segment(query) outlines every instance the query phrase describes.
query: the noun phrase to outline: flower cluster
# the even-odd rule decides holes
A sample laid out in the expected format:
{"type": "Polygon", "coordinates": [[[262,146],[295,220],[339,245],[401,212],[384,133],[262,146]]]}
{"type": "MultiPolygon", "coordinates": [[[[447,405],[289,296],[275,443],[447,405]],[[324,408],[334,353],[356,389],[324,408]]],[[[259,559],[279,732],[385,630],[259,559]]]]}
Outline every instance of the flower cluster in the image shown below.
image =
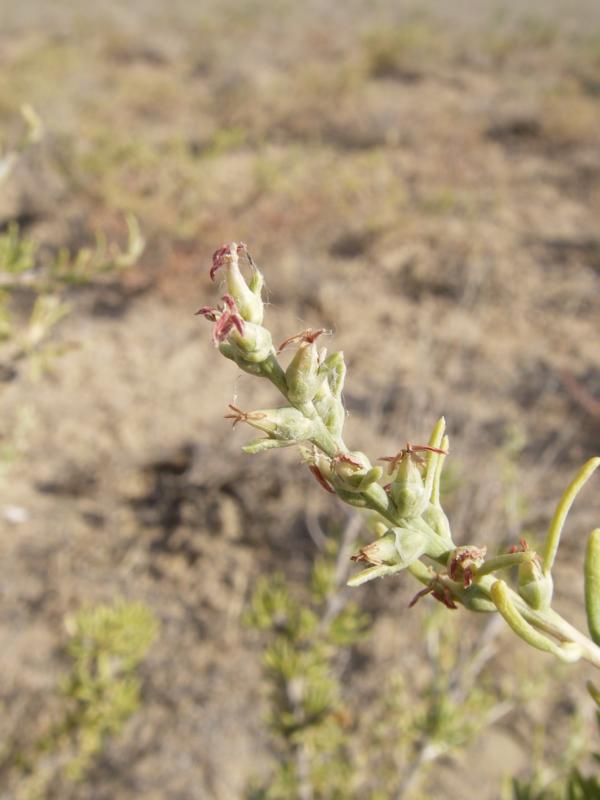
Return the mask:
{"type": "Polygon", "coordinates": [[[226,291],[219,307],[202,307],[197,313],[213,323],[213,344],[243,371],[270,380],[285,399],[283,407],[247,412],[230,405],[232,423],[245,422],[263,435],[242,448],[249,454],[280,447],[297,446],[303,462],[324,489],[365,513],[367,524],[377,539],[362,547],[352,560],[365,567],[348,580],[351,587],[408,569],[424,586],[411,603],[428,594],[452,610],[460,605],[474,611],[498,611],[514,631],[529,644],[569,662],[582,657],[600,667],[600,530],[592,532],[586,562],[586,602],[591,640],[578,632],[551,609],[553,584],[551,573],[566,515],[576,495],[600,463],[600,457],[587,462],[562,497],[539,555],[523,543],[502,554],[487,559],[487,547],[469,545],[456,546],[440,497],[440,481],[449,446],[443,417],[437,422],[427,444],[409,444],[394,455],[379,458],[388,465],[386,481],[382,466],[374,465],[365,453],[348,449],[343,439],[345,412],[342,395],[347,370],[342,352],[329,353],[320,345],[325,329],[308,329],[289,336],[275,349],[269,330],[264,326],[263,277],[244,243],[233,243],[220,247],[213,255],[210,278],[223,273],[226,291]],[[514,589],[496,575],[499,571],[517,568],[517,579],[514,589]],[[280,362],[279,356],[293,345],[296,349],[285,368],[280,362]],[[239,264],[243,259],[249,272],[246,279],[239,264]]]}

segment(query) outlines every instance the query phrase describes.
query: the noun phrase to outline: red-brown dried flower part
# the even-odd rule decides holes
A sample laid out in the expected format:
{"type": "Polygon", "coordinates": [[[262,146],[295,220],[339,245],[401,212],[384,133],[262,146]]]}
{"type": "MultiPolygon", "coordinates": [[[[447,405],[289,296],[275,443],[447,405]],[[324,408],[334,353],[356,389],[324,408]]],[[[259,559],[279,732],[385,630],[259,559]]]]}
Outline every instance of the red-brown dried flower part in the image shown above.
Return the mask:
{"type": "Polygon", "coordinates": [[[215,250],[212,256],[212,265],[210,271],[210,277],[213,281],[216,273],[226,262],[231,256],[231,252],[230,245],[225,245],[215,250]]]}
{"type": "Polygon", "coordinates": [[[233,252],[239,255],[245,254],[250,264],[253,264],[253,260],[248,252],[246,244],[242,242],[238,244],[234,243],[223,245],[214,252],[212,256],[212,264],[209,275],[212,281],[217,271],[228,263],[233,256],[233,252]]]}
{"type": "Polygon", "coordinates": [[[247,422],[258,421],[265,418],[265,414],[257,411],[253,412],[245,412],[238,407],[232,404],[228,404],[229,408],[233,413],[224,416],[225,419],[232,419],[234,429],[239,422],[247,422]]]}
{"type": "Polygon", "coordinates": [[[527,542],[524,538],[520,538],[519,545],[514,545],[509,548],[508,553],[512,554],[520,552],[526,552],[530,550],[529,546],[527,542]]]}
{"type": "Polygon", "coordinates": [[[325,479],[318,466],[314,464],[308,464],[308,468],[315,478],[320,485],[329,493],[335,494],[335,491],[326,479],[325,479]]]}
{"type": "Polygon", "coordinates": [[[213,342],[216,346],[225,341],[234,328],[243,336],[244,332],[244,322],[237,308],[235,301],[229,294],[225,294],[222,299],[224,303],[219,307],[202,307],[194,314],[203,316],[210,321],[215,323],[213,330],[213,342]]]}
{"type": "Polygon", "coordinates": [[[279,354],[289,345],[293,343],[304,344],[313,344],[320,335],[327,333],[326,329],[318,329],[314,330],[309,328],[285,339],[279,346],[276,353],[279,354]]]}
{"type": "Polygon", "coordinates": [[[364,468],[364,465],[361,461],[347,453],[341,453],[336,455],[331,459],[333,463],[342,463],[349,464],[358,468],[364,468]]]}
{"type": "Polygon", "coordinates": [[[351,561],[355,563],[366,563],[373,566],[377,566],[386,565],[391,566],[400,564],[401,559],[396,544],[396,535],[390,532],[382,536],[371,543],[364,546],[355,554],[351,556],[351,561]]]}
{"type": "Polygon", "coordinates": [[[414,596],[409,604],[409,608],[412,608],[421,598],[430,594],[435,599],[450,609],[457,609],[458,607],[454,601],[452,594],[449,588],[445,585],[437,577],[432,579],[431,584],[418,592],[414,596]]]}
{"type": "Polygon", "coordinates": [[[468,588],[472,584],[475,571],[484,561],[487,551],[487,547],[479,548],[473,546],[457,547],[452,555],[450,561],[448,569],[448,573],[451,579],[455,581],[462,581],[464,588],[468,588]]]}
{"type": "Polygon", "coordinates": [[[380,460],[388,462],[388,474],[392,474],[397,468],[400,463],[405,459],[410,458],[416,463],[423,464],[425,460],[418,454],[421,452],[432,452],[444,455],[447,455],[447,451],[440,448],[433,447],[428,445],[412,445],[408,442],[406,447],[393,456],[377,458],[380,460]]]}

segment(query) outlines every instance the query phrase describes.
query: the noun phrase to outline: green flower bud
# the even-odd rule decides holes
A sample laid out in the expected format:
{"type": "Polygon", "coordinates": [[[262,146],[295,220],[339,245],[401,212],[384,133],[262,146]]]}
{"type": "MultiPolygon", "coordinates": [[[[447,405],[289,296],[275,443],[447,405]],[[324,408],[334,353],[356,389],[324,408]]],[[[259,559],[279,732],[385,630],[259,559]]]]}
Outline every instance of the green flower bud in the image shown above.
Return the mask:
{"type": "Polygon", "coordinates": [[[407,453],[399,462],[398,470],[394,480],[391,485],[391,496],[400,516],[405,518],[418,517],[426,510],[429,501],[420,468],[411,455],[407,453]]]}
{"type": "Polygon", "coordinates": [[[286,371],[286,380],[289,400],[294,403],[303,403],[313,399],[323,381],[323,377],[319,375],[319,359],[315,339],[302,341],[286,371]]]}
{"type": "Polygon", "coordinates": [[[319,369],[319,374],[324,377],[313,399],[317,412],[332,435],[337,438],[341,437],[346,417],[346,412],[341,397],[346,369],[342,352],[332,354],[323,360],[319,369]]]}
{"type": "MultiPolygon", "coordinates": [[[[227,419],[232,419],[234,426],[239,422],[244,422],[266,434],[268,438],[292,444],[308,440],[314,435],[314,423],[293,407],[284,407],[276,409],[265,409],[249,412],[244,412],[235,406],[229,405],[233,413],[226,415],[227,419]]],[[[252,452],[256,452],[256,441],[250,445],[252,452]]]]}
{"type": "Polygon", "coordinates": [[[396,548],[400,558],[400,563],[405,567],[407,567],[427,552],[427,538],[422,532],[408,528],[400,527],[390,529],[394,532],[396,548]]]}
{"type": "Polygon", "coordinates": [[[261,297],[264,280],[262,275],[257,268],[243,243],[238,244],[234,242],[218,249],[213,255],[213,262],[210,274],[213,279],[217,270],[224,266],[226,273],[226,282],[228,292],[234,299],[240,314],[245,321],[259,325],[262,323],[264,314],[264,304],[261,297]],[[249,286],[239,268],[239,254],[244,254],[250,263],[253,272],[249,286]]]}
{"type": "Polygon", "coordinates": [[[380,479],[384,471],[379,467],[373,467],[365,453],[356,451],[345,454],[341,454],[333,458],[331,464],[331,483],[337,488],[351,492],[361,492],[380,479]]]}
{"type": "Polygon", "coordinates": [[[351,560],[355,562],[364,562],[374,566],[385,565],[391,566],[400,564],[402,559],[396,545],[397,538],[394,532],[391,530],[373,542],[363,547],[356,555],[352,556],[351,560]]]}
{"type": "Polygon", "coordinates": [[[346,412],[342,402],[330,394],[315,402],[315,407],[327,429],[337,440],[342,436],[343,428],[346,418],[346,412]]]}
{"type": "Polygon", "coordinates": [[[451,532],[449,521],[444,511],[440,506],[428,503],[427,507],[421,516],[427,523],[438,535],[446,540],[451,544],[452,543],[451,532]]]}
{"type": "Polygon", "coordinates": [[[256,377],[264,377],[260,363],[256,363],[244,360],[228,341],[220,343],[219,348],[220,352],[227,358],[231,360],[243,371],[256,377]]]}
{"type": "Polygon", "coordinates": [[[374,578],[396,573],[409,566],[425,553],[425,538],[420,532],[405,528],[391,528],[385,535],[361,549],[351,560],[355,562],[363,562],[372,566],[354,576],[348,581],[348,585],[357,586],[374,578]]]}
{"type": "Polygon", "coordinates": [[[243,333],[234,328],[230,331],[228,341],[232,348],[232,354],[242,361],[253,363],[259,363],[265,360],[273,351],[272,341],[270,332],[265,328],[259,325],[248,322],[244,322],[243,333]]]}
{"type": "Polygon", "coordinates": [[[519,566],[518,571],[518,594],[534,609],[538,610],[548,608],[551,602],[553,593],[553,581],[550,573],[544,575],[540,562],[537,556],[533,556],[530,560],[523,561],[519,566]]]}
{"type": "Polygon", "coordinates": [[[341,398],[341,394],[343,389],[346,372],[346,367],[342,351],[333,353],[329,356],[323,359],[321,364],[320,371],[322,375],[326,377],[328,386],[332,395],[336,398],[341,398]]]}

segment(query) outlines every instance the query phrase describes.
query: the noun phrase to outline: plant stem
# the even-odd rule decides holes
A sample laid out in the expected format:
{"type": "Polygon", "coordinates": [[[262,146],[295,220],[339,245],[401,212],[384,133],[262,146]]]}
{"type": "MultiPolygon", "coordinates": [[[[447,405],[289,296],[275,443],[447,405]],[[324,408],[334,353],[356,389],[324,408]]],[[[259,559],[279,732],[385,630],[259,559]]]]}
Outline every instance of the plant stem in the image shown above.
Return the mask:
{"type": "MultiPolygon", "coordinates": [[[[552,609],[534,610],[511,588],[507,586],[507,591],[511,602],[522,616],[536,629],[550,635],[560,642],[573,642],[581,648],[583,658],[600,669],[600,648],[552,609]]],[[[497,579],[492,576],[484,576],[475,580],[476,584],[487,596],[491,598],[491,589],[497,579]]]]}
{"type": "Polygon", "coordinates": [[[549,574],[554,563],[563,527],[569,511],[577,495],[600,464],[600,457],[596,457],[587,461],[579,471],[564,493],[554,513],[544,545],[542,560],[544,574],[549,574]]]}

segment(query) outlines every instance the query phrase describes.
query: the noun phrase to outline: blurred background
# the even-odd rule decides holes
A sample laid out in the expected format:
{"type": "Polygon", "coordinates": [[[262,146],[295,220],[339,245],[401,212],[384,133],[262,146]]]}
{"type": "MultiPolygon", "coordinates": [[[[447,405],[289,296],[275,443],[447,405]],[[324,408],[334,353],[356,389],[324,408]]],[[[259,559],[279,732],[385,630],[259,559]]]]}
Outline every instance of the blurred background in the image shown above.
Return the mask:
{"type": "MultiPolygon", "coordinates": [[[[429,598],[407,610],[416,586],[407,574],[346,592],[335,571],[356,543],[370,540],[288,451],[252,457],[239,452],[249,433],[222,420],[230,401],[251,409],[275,404],[275,392],[237,371],[212,348],[209,326],[193,312],[221,296],[208,275],[211,252],[226,241],[244,240],[267,278],[269,325],[277,342],[307,327],[329,327],[349,364],[347,442],[375,458],[427,439],[437,416],[446,415],[451,443],[445,501],[457,540],[503,551],[523,537],[539,543],[563,487],[600,445],[600,358],[598,345],[600,244],[600,5],[594,0],[538,2],[443,2],[235,0],[78,3],[0,0],[0,278],[2,282],[0,365],[0,797],[208,799],[267,798],[463,798],[468,784],[482,800],[513,797],[515,777],[532,799],[575,766],[587,771],[597,729],[585,691],[586,667],[561,668],[488,619],[440,608],[429,598]],[[305,630],[289,622],[309,607],[316,623],[305,630]],[[339,608],[353,633],[329,630],[339,608]],[[117,618],[94,618],[93,610],[113,608],[117,618]],[[306,687],[313,689],[314,715],[306,705],[306,687]],[[260,580],[277,574],[280,588],[260,580]]],[[[588,489],[573,511],[559,558],[556,606],[583,629],[581,564],[586,535],[600,519],[597,487],[588,489]]]]}

